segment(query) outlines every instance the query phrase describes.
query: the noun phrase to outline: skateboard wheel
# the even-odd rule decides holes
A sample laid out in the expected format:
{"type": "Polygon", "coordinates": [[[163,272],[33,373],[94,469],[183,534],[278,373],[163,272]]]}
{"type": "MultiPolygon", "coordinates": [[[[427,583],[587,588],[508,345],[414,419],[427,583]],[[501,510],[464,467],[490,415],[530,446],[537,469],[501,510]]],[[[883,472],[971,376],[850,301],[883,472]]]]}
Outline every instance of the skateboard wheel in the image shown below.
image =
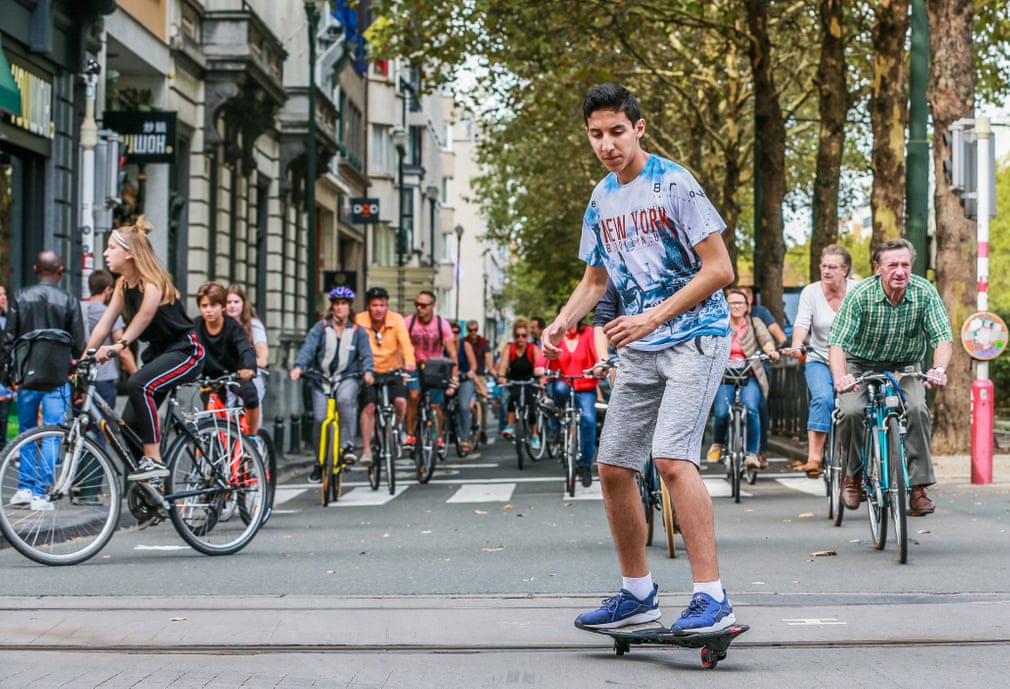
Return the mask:
{"type": "Polygon", "coordinates": [[[719,658],[715,652],[707,648],[703,648],[701,652],[701,661],[703,666],[707,669],[713,669],[717,666],[719,658]]]}

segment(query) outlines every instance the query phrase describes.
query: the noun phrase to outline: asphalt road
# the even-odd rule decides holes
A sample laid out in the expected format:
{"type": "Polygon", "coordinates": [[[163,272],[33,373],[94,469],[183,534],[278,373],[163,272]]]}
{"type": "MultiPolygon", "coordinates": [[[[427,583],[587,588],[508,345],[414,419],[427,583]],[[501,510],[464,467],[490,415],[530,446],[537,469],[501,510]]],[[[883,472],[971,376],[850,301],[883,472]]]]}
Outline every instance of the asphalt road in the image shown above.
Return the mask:
{"type": "MultiPolygon", "coordinates": [[[[404,464],[396,497],[367,487],[363,470],[350,473],[340,502],[325,509],[318,504],[318,489],[299,471],[288,471],[273,519],[247,548],[235,556],[212,558],[190,551],[167,524],[143,531],[121,530],[97,558],[72,568],[46,568],[9,551],[0,552],[5,597],[0,600],[0,687],[707,687],[742,681],[747,687],[1003,687],[1010,636],[1010,578],[1006,577],[1010,504],[1007,486],[939,485],[936,514],[912,521],[909,564],[897,564],[893,548],[873,550],[863,512],[851,512],[840,529],[827,521],[821,483],[787,471],[779,458],[736,505],[717,466],[705,471],[715,505],[722,574],[741,622],[752,625],[715,671],[702,671],[697,651],[637,647],[626,658],[614,658],[605,638],[576,631],[570,621],[620,584],[598,486],[565,497],[558,463],[549,460],[517,471],[510,445],[498,442],[461,462],[450,456],[427,486],[416,485],[404,464]]],[[[660,529],[649,555],[667,620],[687,602],[691,579],[686,555],[668,559],[660,529]]]]}

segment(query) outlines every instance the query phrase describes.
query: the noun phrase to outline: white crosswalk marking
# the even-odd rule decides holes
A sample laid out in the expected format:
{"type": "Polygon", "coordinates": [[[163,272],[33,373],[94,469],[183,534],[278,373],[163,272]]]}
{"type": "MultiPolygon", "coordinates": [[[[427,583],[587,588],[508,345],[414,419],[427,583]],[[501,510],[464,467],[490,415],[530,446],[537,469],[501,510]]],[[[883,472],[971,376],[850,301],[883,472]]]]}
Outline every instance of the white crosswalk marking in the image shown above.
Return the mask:
{"type": "Polygon", "coordinates": [[[373,491],[370,487],[359,487],[343,491],[339,500],[328,505],[330,507],[352,507],[384,505],[397,497],[407,490],[408,486],[398,483],[394,495],[390,495],[384,483],[378,490],[373,491]]]}
{"type": "Polygon", "coordinates": [[[515,483],[478,484],[463,485],[445,502],[450,503],[472,503],[495,502],[509,502],[516,487],[515,483]]]}
{"type": "Polygon", "coordinates": [[[782,485],[793,490],[820,497],[825,497],[825,485],[823,479],[812,480],[804,476],[801,478],[780,478],[776,481],[782,485]]]}

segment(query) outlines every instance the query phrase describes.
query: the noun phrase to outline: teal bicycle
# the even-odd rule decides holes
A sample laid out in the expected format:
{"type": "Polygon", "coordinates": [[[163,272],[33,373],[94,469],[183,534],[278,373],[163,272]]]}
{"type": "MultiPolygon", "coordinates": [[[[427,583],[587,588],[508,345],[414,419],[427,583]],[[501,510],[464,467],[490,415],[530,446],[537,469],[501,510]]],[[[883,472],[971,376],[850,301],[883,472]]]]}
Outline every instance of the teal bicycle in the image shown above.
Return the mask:
{"type": "MultiPolygon", "coordinates": [[[[855,390],[861,385],[867,386],[867,401],[863,415],[863,439],[859,455],[861,465],[872,540],[877,551],[885,548],[888,536],[888,513],[893,524],[899,563],[906,563],[908,555],[908,532],[907,525],[909,484],[904,442],[907,426],[906,402],[899,381],[907,377],[917,377],[924,380],[941,382],[918,371],[892,372],[864,372],[844,392],[855,390]]],[[[829,471],[839,467],[839,478],[847,463],[847,449],[833,435],[830,445],[829,471]]],[[[835,525],[840,525],[844,511],[840,494],[842,481],[831,481],[833,490],[839,494],[831,499],[835,525]]]]}

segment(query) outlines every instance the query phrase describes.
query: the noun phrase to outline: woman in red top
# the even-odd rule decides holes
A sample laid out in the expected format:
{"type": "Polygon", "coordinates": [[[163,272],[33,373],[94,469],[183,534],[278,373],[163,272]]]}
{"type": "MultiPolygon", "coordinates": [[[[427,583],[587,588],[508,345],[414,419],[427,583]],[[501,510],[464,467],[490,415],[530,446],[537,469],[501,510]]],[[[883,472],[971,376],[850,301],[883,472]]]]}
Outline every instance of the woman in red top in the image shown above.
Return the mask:
{"type": "MultiPolygon", "coordinates": [[[[578,473],[585,487],[592,485],[592,462],[596,447],[596,406],[598,378],[584,375],[583,371],[593,367],[601,361],[597,353],[593,328],[577,322],[567,330],[560,347],[561,353],[558,358],[545,363],[547,371],[560,371],[563,375],[578,376],[573,382],[575,391],[575,403],[580,411],[581,451],[578,473]]],[[[550,382],[548,392],[561,408],[567,403],[569,396],[569,381],[559,378],[550,382]]],[[[552,419],[550,423],[553,430],[557,430],[557,421],[552,419]]]]}

